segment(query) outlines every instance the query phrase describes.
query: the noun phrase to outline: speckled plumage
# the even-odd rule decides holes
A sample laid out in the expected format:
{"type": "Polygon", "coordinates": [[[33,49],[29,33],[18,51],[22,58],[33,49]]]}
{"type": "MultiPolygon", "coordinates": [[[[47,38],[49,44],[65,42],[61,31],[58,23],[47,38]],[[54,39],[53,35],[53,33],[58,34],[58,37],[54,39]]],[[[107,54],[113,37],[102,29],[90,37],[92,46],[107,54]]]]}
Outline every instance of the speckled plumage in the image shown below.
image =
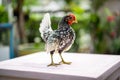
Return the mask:
{"type": "Polygon", "coordinates": [[[65,30],[63,29],[59,30],[59,29],[52,32],[52,34],[50,34],[46,42],[47,43],[46,48],[47,52],[49,52],[55,50],[55,52],[61,52],[69,50],[69,49],[73,43],[75,38],[75,35],[73,29],[72,30],[69,26],[69,28],[65,30]]]}
{"type": "Polygon", "coordinates": [[[63,17],[58,26],[58,29],[56,30],[52,30],[51,26],[50,17],[48,13],[46,14],[45,15],[40,25],[40,28],[39,28],[41,35],[42,39],[46,42],[46,51],[51,53],[52,51],[52,53],[57,52],[61,54],[63,52],[69,50],[74,41],[75,37],[75,35],[74,31],[71,27],[66,20],[68,17],[68,16],[63,17]]]}
{"type": "Polygon", "coordinates": [[[69,50],[69,49],[73,43],[75,38],[75,35],[74,30],[69,26],[71,25],[66,24],[68,23],[64,21],[64,18],[67,16],[63,17],[58,26],[58,29],[53,31],[52,29],[49,30],[50,27],[48,27],[48,29],[40,33],[44,33],[42,34],[43,38],[42,36],[43,39],[46,43],[46,48],[47,52],[49,52],[55,50],[55,52],[61,52],[69,50]]]}

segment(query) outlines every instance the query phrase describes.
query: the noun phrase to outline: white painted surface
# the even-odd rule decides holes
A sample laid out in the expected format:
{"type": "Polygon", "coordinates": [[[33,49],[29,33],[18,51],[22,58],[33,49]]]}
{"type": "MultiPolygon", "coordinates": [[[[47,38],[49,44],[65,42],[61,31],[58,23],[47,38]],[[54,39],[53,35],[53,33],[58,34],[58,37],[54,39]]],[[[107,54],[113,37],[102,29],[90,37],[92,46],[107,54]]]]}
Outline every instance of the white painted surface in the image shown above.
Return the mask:
{"type": "Polygon", "coordinates": [[[9,46],[3,46],[5,47],[0,47],[0,61],[6,60],[9,59],[9,46]]]}
{"type": "MultiPolygon", "coordinates": [[[[63,56],[66,61],[70,61],[73,63],[70,65],[62,65],[55,67],[47,67],[47,66],[50,62],[50,55],[44,52],[39,52],[34,54],[21,57],[5,61],[1,62],[0,63],[0,75],[16,77],[27,78],[35,79],[50,80],[104,80],[109,76],[116,70],[119,68],[120,68],[120,56],[106,55],[88,54],[84,54],[68,53],[64,53],[63,56]]],[[[58,55],[59,54],[55,54],[54,57],[54,61],[59,63],[60,59],[58,55]]]]}

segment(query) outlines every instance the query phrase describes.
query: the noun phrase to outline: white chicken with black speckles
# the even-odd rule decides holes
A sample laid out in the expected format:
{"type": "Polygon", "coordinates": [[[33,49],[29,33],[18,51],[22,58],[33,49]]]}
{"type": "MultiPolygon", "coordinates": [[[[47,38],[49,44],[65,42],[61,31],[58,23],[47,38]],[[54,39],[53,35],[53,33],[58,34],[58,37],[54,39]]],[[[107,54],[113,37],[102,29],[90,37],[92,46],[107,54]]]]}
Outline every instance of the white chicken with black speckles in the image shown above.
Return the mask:
{"type": "Polygon", "coordinates": [[[66,51],[70,49],[75,39],[75,35],[74,31],[71,27],[72,24],[77,22],[75,15],[71,14],[64,16],[60,22],[58,26],[58,29],[56,30],[52,30],[51,25],[50,17],[49,13],[47,13],[44,15],[44,19],[43,17],[41,24],[40,22],[40,26],[39,30],[41,34],[42,39],[44,40],[46,44],[46,48],[45,48],[47,52],[50,52],[51,58],[51,63],[47,66],[56,66],[62,64],[71,64],[71,62],[68,62],[64,61],[63,57],[62,56],[62,52],[66,51]],[[53,54],[56,52],[58,52],[60,55],[61,60],[58,64],[54,63],[53,58],[53,54]]]}

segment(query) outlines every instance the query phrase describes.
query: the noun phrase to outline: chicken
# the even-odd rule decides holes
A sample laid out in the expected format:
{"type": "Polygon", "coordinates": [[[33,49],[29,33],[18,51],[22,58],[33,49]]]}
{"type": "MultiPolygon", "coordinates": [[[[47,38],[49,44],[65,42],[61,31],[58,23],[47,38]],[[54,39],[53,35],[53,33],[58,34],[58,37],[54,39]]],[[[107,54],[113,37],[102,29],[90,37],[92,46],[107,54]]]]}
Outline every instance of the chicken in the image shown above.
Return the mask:
{"type": "Polygon", "coordinates": [[[47,66],[56,66],[62,64],[71,64],[71,62],[67,62],[63,59],[62,54],[62,52],[69,50],[73,43],[75,39],[75,33],[73,29],[72,30],[71,26],[73,23],[77,23],[77,22],[76,18],[74,14],[70,14],[63,17],[61,21],[59,22],[58,29],[56,30],[52,30],[51,25],[50,17],[49,13],[47,13],[44,15],[44,19],[43,17],[41,24],[40,22],[40,26],[39,30],[41,34],[42,39],[45,41],[46,45],[45,47],[46,51],[50,53],[51,57],[51,63],[47,66]],[[53,54],[57,52],[58,53],[59,53],[61,60],[61,62],[57,63],[59,64],[54,63],[53,58],[53,54]]]}

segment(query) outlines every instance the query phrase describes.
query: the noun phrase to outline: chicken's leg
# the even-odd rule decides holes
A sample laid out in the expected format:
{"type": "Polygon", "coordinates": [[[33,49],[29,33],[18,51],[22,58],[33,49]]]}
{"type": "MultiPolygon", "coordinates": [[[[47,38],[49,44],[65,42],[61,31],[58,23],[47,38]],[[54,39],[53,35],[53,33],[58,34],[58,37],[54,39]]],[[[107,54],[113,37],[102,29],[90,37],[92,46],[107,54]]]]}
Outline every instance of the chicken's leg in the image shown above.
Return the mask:
{"type": "Polygon", "coordinates": [[[51,62],[48,66],[48,67],[51,66],[55,66],[60,65],[55,63],[54,64],[53,57],[54,51],[51,51],[50,54],[51,58],[51,62]]]}
{"type": "Polygon", "coordinates": [[[71,63],[72,62],[68,62],[64,61],[64,60],[61,53],[59,53],[60,56],[62,61],[58,63],[61,64],[66,64],[70,65],[71,63]]]}

